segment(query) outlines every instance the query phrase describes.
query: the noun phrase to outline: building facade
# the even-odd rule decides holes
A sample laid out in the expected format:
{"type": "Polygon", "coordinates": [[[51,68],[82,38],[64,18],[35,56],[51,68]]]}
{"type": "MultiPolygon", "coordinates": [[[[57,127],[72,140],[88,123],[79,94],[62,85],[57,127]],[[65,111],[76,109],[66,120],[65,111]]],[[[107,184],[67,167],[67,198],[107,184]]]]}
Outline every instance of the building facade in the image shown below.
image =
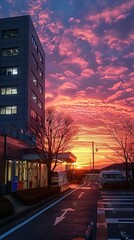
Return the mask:
{"type": "Polygon", "coordinates": [[[45,93],[44,95],[45,87],[45,54],[35,29],[31,20],[30,16],[18,16],[20,17],[15,17],[0,19],[0,130],[5,133],[5,132],[9,131],[8,126],[14,128],[23,132],[27,132],[28,128],[31,123],[31,118],[35,119],[39,122],[44,120],[45,93]]]}

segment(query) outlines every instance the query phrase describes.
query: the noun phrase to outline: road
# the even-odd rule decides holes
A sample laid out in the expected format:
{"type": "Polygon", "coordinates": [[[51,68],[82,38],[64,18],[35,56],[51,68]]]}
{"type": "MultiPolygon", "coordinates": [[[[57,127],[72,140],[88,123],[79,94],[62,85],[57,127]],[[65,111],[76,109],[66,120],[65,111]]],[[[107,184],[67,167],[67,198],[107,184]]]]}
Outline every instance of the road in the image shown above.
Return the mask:
{"type": "Polygon", "coordinates": [[[91,221],[95,223],[93,230],[93,239],[96,239],[96,233],[97,211],[97,203],[99,195],[99,190],[96,185],[88,182],[87,181],[77,188],[73,189],[54,202],[38,212],[27,218],[20,223],[19,223],[8,231],[4,233],[0,236],[0,239],[11,240],[44,240],[72,240],[76,238],[85,238],[85,233],[89,224],[91,221]]]}
{"type": "Polygon", "coordinates": [[[124,229],[129,238],[128,239],[134,240],[134,191],[131,191],[127,190],[125,191],[101,191],[101,197],[103,205],[103,208],[97,210],[101,210],[104,214],[105,212],[105,220],[107,228],[108,238],[108,240],[121,240],[120,229],[124,229]]]}

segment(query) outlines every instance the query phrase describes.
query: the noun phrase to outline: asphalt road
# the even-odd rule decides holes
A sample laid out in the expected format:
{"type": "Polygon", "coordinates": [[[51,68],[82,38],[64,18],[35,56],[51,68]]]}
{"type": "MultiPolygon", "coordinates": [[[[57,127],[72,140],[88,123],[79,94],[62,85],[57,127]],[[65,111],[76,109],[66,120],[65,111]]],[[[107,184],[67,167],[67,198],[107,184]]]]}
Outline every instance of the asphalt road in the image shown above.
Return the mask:
{"type": "Polygon", "coordinates": [[[108,239],[109,240],[119,240],[121,239],[120,230],[121,230],[125,231],[128,238],[134,240],[134,191],[125,190],[123,191],[101,191],[101,193],[103,204],[103,209],[105,213],[105,220],[107,225],[108,239]]]}
{"type": "Polygon", "coordinates": [[[61,197],[50,205],[32,215],[24,220],[20,223],[17,224],[12,228],[1,235],[0,239],[11,240],[64,240],[72,240],[76,238],[85,238],[85,234],[88,226],[90,222],[94,222],[95,224],[93,228],[93,239],[96,239],[96,233],[97,211],[97,203],[100,191],[97,189],[97,185],[87,182],[75,189],[73,189],[61,197]]]}

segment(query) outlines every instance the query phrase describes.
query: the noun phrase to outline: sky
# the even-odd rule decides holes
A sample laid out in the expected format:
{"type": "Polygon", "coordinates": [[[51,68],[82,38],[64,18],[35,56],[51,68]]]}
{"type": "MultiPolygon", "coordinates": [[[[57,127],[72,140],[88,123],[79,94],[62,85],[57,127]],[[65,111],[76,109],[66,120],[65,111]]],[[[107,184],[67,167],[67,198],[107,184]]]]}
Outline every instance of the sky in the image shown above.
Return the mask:
{"type": "Polygon", "coordinates": [[[77,156],[77,166],[88,168],[92,167],[92,142],[94,142],[94,150],[98,150],[94,153],[95,169],[121,161],[114,154],[109,146],[112,144],[112,139],[104,132],[105,118],[105,114],[108,110],[112,115],[115,119],[117,112],[121,112],[130,118],[133,118],[134,106],[134,11],[134,0],[128,0],[61,0],[0,0],[0,18],[26,15],[30,15],[45,52],[46,56],[46,83],[45,102],[46,106],[56,106],[56,108],[62,110],[71,115],[80,129],[78,139],[74,142],[74,146],[71,152],[77,156]]]}

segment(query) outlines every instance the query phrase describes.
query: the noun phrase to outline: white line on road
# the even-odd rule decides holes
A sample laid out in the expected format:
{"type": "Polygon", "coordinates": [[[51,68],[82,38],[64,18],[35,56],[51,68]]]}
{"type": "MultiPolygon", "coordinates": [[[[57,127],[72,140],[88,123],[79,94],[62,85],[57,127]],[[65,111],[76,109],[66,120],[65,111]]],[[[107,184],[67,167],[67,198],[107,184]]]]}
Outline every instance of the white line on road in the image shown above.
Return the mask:
{"type": "Polygon", "coordinates": [[[112,210],[117,211],[132,211],[133,213],[134,209],[134,208],[99,208],[96,210],[102,211],[100,210],[104,211],[102,210],[107,211],[114,211],[112,210]]]}
{"type": "Polygon", "coordinates": [[[18,229],[20,228],[34,219],[49,209],[64,199],[78,189],[83,185],[85,185],[83,184],[80,186],[79,186],[71,191],[71,192],[68,193],[53,203],[40,211],[32,216],[32,217],[29,218],[16,226],[3,234],[0,236],[0,240],[4,238],[14,232],[18,229]]]}
{"type": "Polygon", "coordinates": [[[125,223],[130,224],[134,223],[134,218],[106,218],[106,223],[116,223],[114,224],[125,223]]]}

